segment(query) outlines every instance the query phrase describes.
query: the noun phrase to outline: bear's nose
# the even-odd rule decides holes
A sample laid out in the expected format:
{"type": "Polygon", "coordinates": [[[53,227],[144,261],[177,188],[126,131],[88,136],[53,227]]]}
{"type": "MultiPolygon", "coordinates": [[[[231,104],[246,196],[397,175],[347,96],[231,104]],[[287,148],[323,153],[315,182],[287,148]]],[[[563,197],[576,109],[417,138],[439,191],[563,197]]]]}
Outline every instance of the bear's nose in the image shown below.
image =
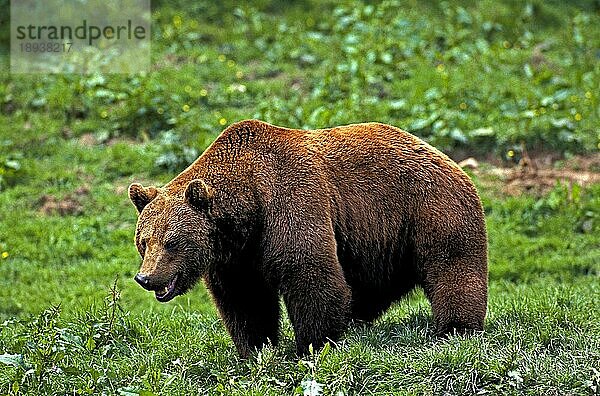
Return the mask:
{"type": "Polygon", "coordinates": [[[134,279],[138,284],[144,288],[144,289],[149,290],[149,282],[150,284],[149,278],[147,275],[138,273],[139,274],[135,275],[134,279]]]}

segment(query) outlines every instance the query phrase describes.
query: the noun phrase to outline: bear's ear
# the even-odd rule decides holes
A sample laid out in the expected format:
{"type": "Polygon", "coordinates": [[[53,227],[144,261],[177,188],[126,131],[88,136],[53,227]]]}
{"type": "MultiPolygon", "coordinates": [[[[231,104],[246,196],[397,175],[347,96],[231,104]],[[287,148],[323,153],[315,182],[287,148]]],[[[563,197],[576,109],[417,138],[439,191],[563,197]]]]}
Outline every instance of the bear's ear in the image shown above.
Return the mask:
{"type": "Polygon", "coordinates": [[[210,208],[212,199],[214,192],[212,188],[206,184],[203,180],[199,179],[195,179],[190,182],[186,187],[185,196],[186,201],[192,206],[198,209],[202,210],[210,208]]]}
{"type": "Polygon", "coordinates": [[[145,206],[149,203],[158,195],[158,190],[154,187],[150,187],[146,188],[138,183],[134,183],[129,186],[129,197],[139,213],[143,210],[145,206]]]}

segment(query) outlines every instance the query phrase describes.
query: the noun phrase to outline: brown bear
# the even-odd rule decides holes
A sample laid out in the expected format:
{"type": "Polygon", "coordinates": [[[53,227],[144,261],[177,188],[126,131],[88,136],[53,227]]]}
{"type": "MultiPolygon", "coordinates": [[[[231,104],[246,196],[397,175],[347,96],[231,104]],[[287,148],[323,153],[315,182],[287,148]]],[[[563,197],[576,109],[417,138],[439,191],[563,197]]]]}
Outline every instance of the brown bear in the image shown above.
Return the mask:
{"type": "Polygon", "coordinates": [[[274,126],[258,120],[246,120],[230,125],[196,161],[161,189],[132,184],[128,193],[139,213],[135,242],[144,262],[134,280],[164,302],[189,290],[199,278],[205,282],[240,355],[244,357],[267,342],[277,344],[280,318],[279,296],[282,296],[295,333],[297,353],[302,354],[340,336],[351,320],[373,321],[394,302],[419,285],[430,301],[438,334],[483,330],[487,299],[487,241],[482,204],[470,179],[451,159],[418,138],[395,127],[379,123],[366,123],[319,130],[298,130],[274,126]]]}

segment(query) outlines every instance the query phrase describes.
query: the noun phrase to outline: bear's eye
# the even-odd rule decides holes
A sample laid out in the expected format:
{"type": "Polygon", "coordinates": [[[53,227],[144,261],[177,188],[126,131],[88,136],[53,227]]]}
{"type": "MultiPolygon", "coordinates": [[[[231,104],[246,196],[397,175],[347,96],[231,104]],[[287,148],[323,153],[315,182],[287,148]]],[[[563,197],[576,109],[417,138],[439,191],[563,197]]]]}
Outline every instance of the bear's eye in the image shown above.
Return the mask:
{"type": "Polygon", "coordinates": [[[144,257],[146,249],[146,242],[147,241],[144,240],[140,241],[140,254],[142,258],[144,257]]]}
{"type": "Polygon", "coordinates": [[[178,241],[174,239],[173,239],[165,242],[164,246],[165,250],[170,251],[174,251],[178,246],[178,241]]]}

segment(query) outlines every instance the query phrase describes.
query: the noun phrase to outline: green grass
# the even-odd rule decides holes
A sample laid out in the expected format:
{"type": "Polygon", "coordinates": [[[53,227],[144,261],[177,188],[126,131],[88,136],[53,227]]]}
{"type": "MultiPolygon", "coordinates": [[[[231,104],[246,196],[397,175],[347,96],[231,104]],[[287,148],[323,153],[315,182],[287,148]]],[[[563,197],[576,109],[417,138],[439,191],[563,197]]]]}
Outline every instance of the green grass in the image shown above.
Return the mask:
{"type": "Polygon", "coordinates": [[[387,122],[409,130],[457,156],[474,154],[509,161],[518,160],[522,149],[549,151],[562,156],[597,153],[600,142],[598,92],[600,19],[597,2],[444,2],[420,1],[334,4],[307,0],[289,3],[261,1],[237,8],[228,2],[154,1],[153,72],[132,76],[17,76],[0,72],[0,344],[0,394],[232,394],[247,395],[308,393],[313,385],[313,394],[594,394],[600,392],[600,184],[581,188],[560,184],[543,196],[508,197],[499,192],[502,181],[475,176],[486,209],[490,255],[490,296],[486,332],[471,338],[435,339],[429,305],[420,290],[396,305],[372,326],[353,326],[337,344],[303,358],[295,358],[291,325],[284,319],[281,346],[264,349],[247,361],[240,360],[203,286],[162,305],[131,280],[140,263],[132,241],[136,216],[125,189],[133,180],[162,185],[193,160],[228,123],[253,116],[291,127],[318,127],[372,120],[387,122]],[[67,200],[79,208],[67,216],[41,209],[47,201],[67,200]],[[534,63],[535,47],[544,42],[542,63],[534,63]]]}

